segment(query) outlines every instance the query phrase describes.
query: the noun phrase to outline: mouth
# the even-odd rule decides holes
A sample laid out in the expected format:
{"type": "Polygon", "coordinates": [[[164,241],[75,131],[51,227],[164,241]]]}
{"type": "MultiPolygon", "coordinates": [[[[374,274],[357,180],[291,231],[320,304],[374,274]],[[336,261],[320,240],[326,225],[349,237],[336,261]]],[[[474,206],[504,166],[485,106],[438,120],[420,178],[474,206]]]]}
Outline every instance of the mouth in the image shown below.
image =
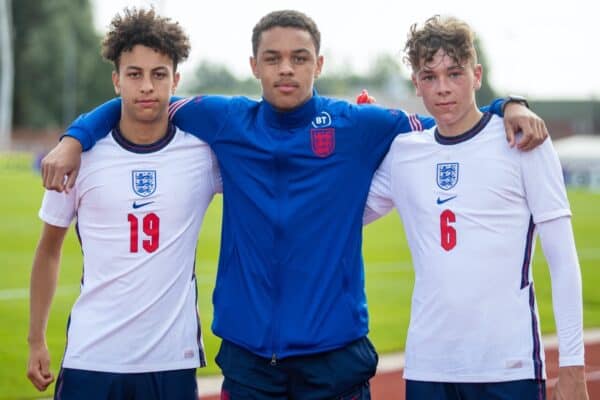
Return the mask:
{"type": "Polygon", "coordinates": [[[154,99],[139,99],[135,101],[135,104],[139,105],[144,108],[149,108],[155,106],[157,103],[158,105],[158,100],[154,99]]]}
{"type": "Polygon", "coordinates": [[[455,103],[457,102],[440,102],[435,104],[437,105],[435,106],[442,108],[449,108],[457,104],[455,103]]]}
{"type": "Polygon", "coordinates": [[[280,91],[280,92],[285,93],[290,93],[297,89],[299,86],[296,82],[288,81],[282,81],[275,83],[274,87],[280,91]]]}

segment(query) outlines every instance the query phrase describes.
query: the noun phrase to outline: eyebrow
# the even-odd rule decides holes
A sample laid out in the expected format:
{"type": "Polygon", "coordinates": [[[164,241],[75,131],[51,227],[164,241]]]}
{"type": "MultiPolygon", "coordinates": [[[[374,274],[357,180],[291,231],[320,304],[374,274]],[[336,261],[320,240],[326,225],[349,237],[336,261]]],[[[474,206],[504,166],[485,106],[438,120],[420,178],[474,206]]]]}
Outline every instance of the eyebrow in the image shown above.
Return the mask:
{"type": "MultiPolygon", "coordinates": [[[[126,70],[132,70],[139,71],[143,70],[143,68],[138,66],[132,65],[125,67],[126,70]]],[[[159,66],[152,69],[150,70],[153,72],[155,72],[161,70],[165,70],[169,69],[165,66],[159,66]]]]}
{"type": "MultiPolygon", "coordinates": [[[[308,49],[304,48],[302,48],[298,49],[292,50],[292,54],[310,54],[310,52],[308,49]]],[[[267,49],[263,51],[262,54],[268,54],[277,55],[281,53],[281,51],[277,50],[269,49],[267,49]]]]}
{"type": "MultiPolygon", "coordinates": [[[[459,70],[463,70],[465,69],[464,65],[460,65],[456,64],[446,68],[446,71],[459,70]]],[[[434,72],[433,69],[423,66],[419,72],[418,70],[418,74],[425,73],[432,73],[434,72]]]]}

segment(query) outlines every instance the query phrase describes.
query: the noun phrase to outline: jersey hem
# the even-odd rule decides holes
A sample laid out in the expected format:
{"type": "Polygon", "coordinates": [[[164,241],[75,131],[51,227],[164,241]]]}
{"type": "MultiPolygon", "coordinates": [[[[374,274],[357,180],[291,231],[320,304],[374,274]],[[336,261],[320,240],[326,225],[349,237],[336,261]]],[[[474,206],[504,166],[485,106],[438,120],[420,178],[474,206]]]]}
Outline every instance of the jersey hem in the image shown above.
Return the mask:
{"type": "Polygon", "coordinates": [[[200,363],[199,358],[190,362],[180,362],[161,364],[118,365],[92,363],[80,362],[65,360],[62,366],[64,368],[77,369],[102,372],[117,373],[140,373],[164,371],[196,368],[200,368],[206,366],[200,363]]]}
{"type": "MultiPolygon", "coordinates": [[[[503,374],[491,373],[484,375],[469,375],[451,374],[433,373],[414,371],[409,371],[405,370],[403,376],[405,380],[436,382],[463,383],[480,383],[503,382],[530,379],[537,379],[533,372],[533,368],[527,368],[508,374],[503,374]]],[[[542,379],[547,379],[545,369],[542,375],[542,379]]]]}

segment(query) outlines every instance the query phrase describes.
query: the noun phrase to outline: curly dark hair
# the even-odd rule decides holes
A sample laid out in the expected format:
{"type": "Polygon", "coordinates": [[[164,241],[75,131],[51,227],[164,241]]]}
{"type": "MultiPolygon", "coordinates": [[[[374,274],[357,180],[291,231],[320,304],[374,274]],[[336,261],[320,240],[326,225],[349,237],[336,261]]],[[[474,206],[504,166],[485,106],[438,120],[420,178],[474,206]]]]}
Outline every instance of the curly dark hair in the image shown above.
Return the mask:
{"type": "Polygon", "coordinates": [[[319,55],[321,38],[320,32],[315,22],[308,16],[301,12],[293,10],[282,10],[272,12],[262,17],[253,29],[252,36],[252,43],[253,55],[256,57],[261,36],[263,32],[276,27],[295,28],[306,31],[310,34],[316,50],[316,54],[319,55]]]}
{"type": "Polygon", "coordinates": [[[102,43],[102,56],[107,60],[113,62],[117,71],[119,70],[119,63],[122,52],[129,51],[136,45],[144,45],[170,57],[173,61],[174,68],[188,57],[190,49],[189,38],[178,23],[168,18],[157,15],[153,9],[139,9],[135,8],[125,8],[122,15],[117,14],[111,21],[110,28],[102,43]]]}
{"type": "Polygon", "coordinates": [[[477,63],[477,55],[474,43],[475,37],[474,33],[468,24],[454,17],[443,17],[436,15],[427,20],[422,28],[418,28],[417,24],[413,24],[410,29],[407,41],[404,48],[405,54],[403,60],[410,65],[412,69],[415,73],[421,68],[422,62],[427,63],[431,61],[436,53],[440,48],[444,50],[446,54],[459,64],[467,62],[477,63]]]}

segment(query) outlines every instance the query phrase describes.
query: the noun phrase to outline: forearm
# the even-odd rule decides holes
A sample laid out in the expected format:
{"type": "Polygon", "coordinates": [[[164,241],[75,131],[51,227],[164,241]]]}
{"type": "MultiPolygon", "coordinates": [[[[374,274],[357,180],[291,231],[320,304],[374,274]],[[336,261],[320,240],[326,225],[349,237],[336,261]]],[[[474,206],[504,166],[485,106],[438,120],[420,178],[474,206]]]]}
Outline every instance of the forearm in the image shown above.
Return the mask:
{"type": "Polygon", "coordinates": [[[37,344],[45,342],[45,334],[52,300],[56,290],[60,261],[60,249],[62,242],[57,246],[57,243],[50,243],[42,237],[36,250],[32,267],[30,286],[30,320],[28,340],[29,344],[37,344]]]}
{"type": "Polygon", "coordinates": [[[115,98],[97,107],[89,113],[80,115],[69,127],[65,135],[77,139],[81,144],[84,151],[88,150],[100,139],[107,135],[117,124],[120,119],[121,113],[121,98],[115,98]]]}
{"type": "Polygon", "coordinates": [[[560,367],[583,365],[584,360],[582,296],[581,276],[573,234],[570,217],[562,217],[550,221],[539,223],[538,226],[542,247],[550,269],[552,285],[552,295],[559,345],[559,363],[560,367]]]}

